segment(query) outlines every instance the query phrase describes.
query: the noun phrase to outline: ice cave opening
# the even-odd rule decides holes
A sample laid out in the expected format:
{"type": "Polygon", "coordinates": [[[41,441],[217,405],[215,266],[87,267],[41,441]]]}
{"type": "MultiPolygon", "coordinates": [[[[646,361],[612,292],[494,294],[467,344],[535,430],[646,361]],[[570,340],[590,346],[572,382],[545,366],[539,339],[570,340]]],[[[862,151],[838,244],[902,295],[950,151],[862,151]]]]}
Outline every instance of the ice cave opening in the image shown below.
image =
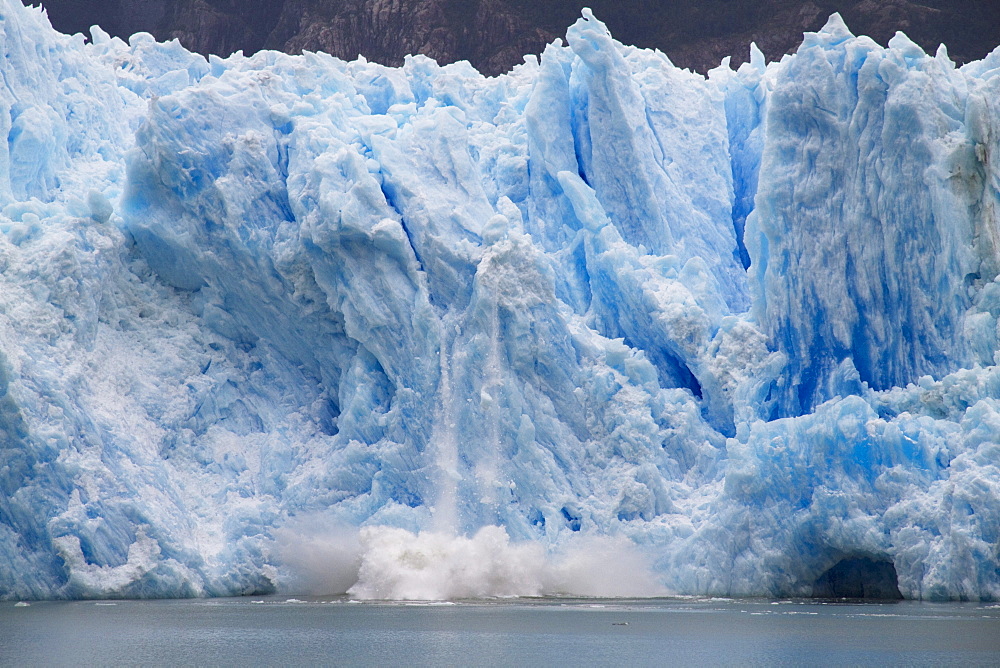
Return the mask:
{"type": "Polygon", "coordinates": [[[904,599],[898,587],[898,577],[894,564],[890,561],[863,556],[851,556],[842,559],[832,567],[826,571],[814,582],[812,594],[814,598],[843,598],[877,600],[899,600],[904,599]]]}

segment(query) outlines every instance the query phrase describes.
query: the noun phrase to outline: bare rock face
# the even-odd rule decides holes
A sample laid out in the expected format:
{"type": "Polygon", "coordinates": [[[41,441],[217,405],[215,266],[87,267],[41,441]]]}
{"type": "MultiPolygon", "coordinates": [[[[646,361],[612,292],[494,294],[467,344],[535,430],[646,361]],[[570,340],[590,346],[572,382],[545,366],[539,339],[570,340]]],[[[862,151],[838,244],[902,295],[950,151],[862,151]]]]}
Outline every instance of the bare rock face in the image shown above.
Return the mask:
{"type": "Polygon", "coordinates": [[[476,2],[461,0],[287,0],[276,26],[268,40],[267,47],[294,53],[305,50],[324,51],[350,60],[360,55],[390,65],[400,65],[407,54],[424,54],[443,63],[466,59],[488,74],[501,73],[520,61],[526,53],[537,53],[558,36],[555,32],[534,26],[512,9],[514,4],[500,0],[483,0],[476,2]]]}
{"type": "Polygon", "coordinates": [[[279,2],[241,2],[237,0],[175,0],[159,3],[164,9],[164,14],[152,32],[158,37],[176,38],[190,50],[205,54],[212,53],[227,55],[241,49],[248,55],[265,47],[265,39],[274,27],[274,11],[285,3],[279,2]]]}
{"type": "Polygon", "coordinates": [[[43,4],[54,27],[65,33],[88,33],[90,26],[96,24],[112,35],[126,38],[137,32],[150,32],[159,40],[179,39],[187,49],[206,54],[211,53],[227,55],[241,49],[248,53],[261,49],[275,24],[284,4],[283,0],[264,2],[241,2],[237,0],[24,0],[24,4],[43,4]]]}
{"type": "Polygon", "coordinates": [[[831,13],[839,11],[855,34],[866,34],[883,44],[900,29],[931,53],[943,42],[958,64],[982,57],[1000,43],[1000,3],[972,0],[832,0],[703,0],[684,2],[597,0],[304,0],[276,0],[253,2],[242,0],[42,0],[55,27],[65,32],[84,32],[95,22],[111,34],[126,37],[138,31],[150,32],[159,39],[177,38],[190,50],[227,55],[239,49],[248,54],[264,48],[296,53],[306,50],[324,51],[349,60],[361,55],[383,64],[400,65],[407,54],[424,54],[444,63],[467,60],[486,74],[496,75],[521,62],[525,54],[540,53],[546,44],[563,35],[584,6],[590,6],[621,42],[663,50],[676,65],[705,73],[728,55],[734,65],[747,60],[751,40],[772,60],[799,47],[803,32],[819,30],[831,13]]]}

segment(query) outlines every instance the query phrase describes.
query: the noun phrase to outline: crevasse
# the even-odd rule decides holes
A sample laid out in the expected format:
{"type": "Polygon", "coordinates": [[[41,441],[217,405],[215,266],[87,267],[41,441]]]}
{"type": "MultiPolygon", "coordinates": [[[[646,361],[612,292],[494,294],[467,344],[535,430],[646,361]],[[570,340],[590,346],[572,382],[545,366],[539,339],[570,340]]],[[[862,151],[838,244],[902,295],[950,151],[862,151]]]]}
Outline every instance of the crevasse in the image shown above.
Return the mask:
{"type": "Polygon", "coordinates": [[[793,55],[766,66],[759,51],[735,72],[725,63],[706,78],[675,68],[663,54],[623,46],[587,11],[559,42],[502,77],[485,78],[464,62],[443,67],[419,55],[397,69],[318,54],[204,58],[140,33],[126,43],[94,29],[92,40],[55,33],[39,10],[0,0],[3,85],[0,91],[0,325],[0,596],[8,598],[228,595],[295,588],[306,550],[318,539],[334,546],[313,570],[344,568],[352,595],[391,598],[554,593],[615,594],[829,595],[834,569],[873,563],[907,598],[1000,599],[1000,372],[997,368],[1000,254],[1000,52],[957,69],[943,48],[930,57],[900,33],[885,48],[850,33],[836,14],[793,55]],[[586,575],[611,563],[635,572],[640,555],[652,572],[620,589],[586,575]]]}

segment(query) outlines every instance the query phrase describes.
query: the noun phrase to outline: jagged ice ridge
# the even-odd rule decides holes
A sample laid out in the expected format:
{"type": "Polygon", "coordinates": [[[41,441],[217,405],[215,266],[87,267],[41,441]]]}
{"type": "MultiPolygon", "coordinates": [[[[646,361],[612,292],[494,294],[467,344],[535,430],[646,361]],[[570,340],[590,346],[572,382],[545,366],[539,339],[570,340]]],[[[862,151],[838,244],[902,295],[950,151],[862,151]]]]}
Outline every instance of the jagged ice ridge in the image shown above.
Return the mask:
{"type": "Polygon", "coordinates": [[[310,545],[342,553],[346,589],[361,597],[414,598],[552,593],[616,594],[810,595],[824,575],[847,559],[891,564],[904,597],[1000,600],[1000,150],[1000,52],[957,69],[943,48],[931,57],[900,33],[886,47],[850,34],[838,15],[783,61],[766,65],[760,52],[735,72],[725,63],[707,78],[676,69],[663,54],[620,45],[588,11],[559,42],[502,77],[485,78],[464,62],[442,67],[419,55],[397,69],[319,54],[205,58],[140,33],[126,43],[94,29],[91,42],[53,32],[42,11],[0,0],[0,136],[0,317],[0,596],[8,598],[228,595],[294,589],[310,545]],[[579,555],[600,553],[630,572],[641,555],[653,573],[625,589],[589,584],[579,555]]]}

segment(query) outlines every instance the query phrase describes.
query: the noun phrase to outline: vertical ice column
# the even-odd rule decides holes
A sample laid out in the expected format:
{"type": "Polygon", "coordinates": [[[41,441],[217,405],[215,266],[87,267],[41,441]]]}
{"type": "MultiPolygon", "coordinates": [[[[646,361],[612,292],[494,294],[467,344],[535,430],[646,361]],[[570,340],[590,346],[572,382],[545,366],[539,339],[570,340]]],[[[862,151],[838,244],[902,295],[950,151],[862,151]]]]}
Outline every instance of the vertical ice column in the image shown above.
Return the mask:
{"type": "Polygon", "coordinates": [[[592,154],[582,165],[588,179],[624,238],[633,245],[642,245],[656,253],[667,253],[673,246],[674,240],[656,193],[664,189],[663,176],[653,156],[654,140],[645,116],[645,105],[625,61],[604,25],[595,19],[589,10],[585,10],[584,17],[568,30],[567,38],[572,49],[585,65],[582,75],[588,91],[587,121],[589,125],[592,154]]]}
{"type": "Polygon", "coordinates": [[[624,240],[643,254],[675,255],[683,260],[700,257],[709,265],[729,308],[738,313],[748,306],[744,267],[741,261],[732,218],[733,188],[726,127],[725,99],[718,87],[691,73],[677,69],[663,54],[638,51],[616,43],[589,11],[568,31],[567,38],[575,56],[570,84],[574,95],[587,101],[583,109],[574,108],[574,126],[580,176],[593,188],[607,215],[624,240]]]}
{"type": "Polygon", "coordinates": [[[821,32],[808,35],[798,54],[780,67],[768,103],[759,189],[747,233],[755,317],[790,362],[777,409],[779,415],[798,415],[834,396],[861,392],[864,383],[877,390],[904,384],[926,373],[941,373],[967,361],[961,324],[977,277],[975,226],[968,203],[949,179],[947,166],[962,149],[963,86],[959,76],[900,35],[884,50],[867,38],[854,38],[836,14],[821,32]]]}

